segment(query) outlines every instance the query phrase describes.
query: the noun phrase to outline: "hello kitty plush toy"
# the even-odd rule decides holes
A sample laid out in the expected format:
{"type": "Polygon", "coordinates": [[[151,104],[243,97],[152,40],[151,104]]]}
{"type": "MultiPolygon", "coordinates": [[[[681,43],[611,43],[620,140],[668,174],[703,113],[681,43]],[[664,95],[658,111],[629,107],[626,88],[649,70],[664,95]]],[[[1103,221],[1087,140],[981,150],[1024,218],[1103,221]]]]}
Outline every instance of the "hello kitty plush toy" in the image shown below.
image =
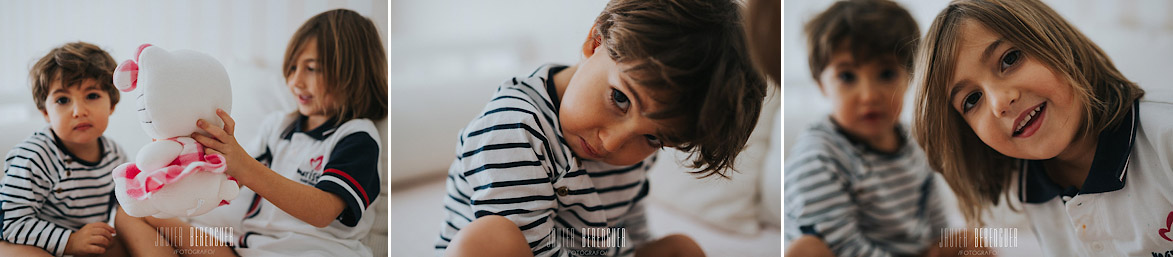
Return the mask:
{"type": "Polygon", "coordinates": [[[215,113],[217,108],[230,112],[231,102],[231,90],[226,70],[218,61],[205,54],[186,50],[170,51],[144,43],[138,49],[133,60],[125,61],[117,67],[113,78],[115,86],[123,92],[135,91],[136,110],[142,129],[154,140],[138,151],[135,163],[122,164],[114,169],[115,195],[119,203],[128,215],[137,217],[152,216],[161,218],[198,216],[204,214],[236,197],[240,188],[233,179],[225,174],[226,164],[222,155],[205,155],[203,146],[189,136],[196,132],[208,134],[196,126],[197,119],[202,119],[214,126],[222,127],[223,123],[215,113]]]}

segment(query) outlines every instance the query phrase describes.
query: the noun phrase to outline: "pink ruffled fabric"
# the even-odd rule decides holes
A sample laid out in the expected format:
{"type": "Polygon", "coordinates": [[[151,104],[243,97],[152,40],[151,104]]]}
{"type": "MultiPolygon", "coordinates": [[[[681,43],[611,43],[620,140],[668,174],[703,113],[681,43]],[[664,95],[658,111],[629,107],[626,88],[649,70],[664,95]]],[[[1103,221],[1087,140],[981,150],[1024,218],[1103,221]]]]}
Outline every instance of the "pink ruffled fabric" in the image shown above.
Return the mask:
{"type": "Polygon", "coordinates": [[[207,171],[208,172],[221,173],[225,172],[226,168],[224,157],[218,154],[210,155],[203,154],[203,146],[196,143],[197,149],[196,153],[183,154],[179,156],[167,166],[151,171],[142,171],[135,164],[131,164],[126,168],[125,177],[128,183],[126,187],[128,196],[137,200],[144,200],[150,197],[151,194],[161,189],[168,184],[174,183],[195,172],[207,171]]]}

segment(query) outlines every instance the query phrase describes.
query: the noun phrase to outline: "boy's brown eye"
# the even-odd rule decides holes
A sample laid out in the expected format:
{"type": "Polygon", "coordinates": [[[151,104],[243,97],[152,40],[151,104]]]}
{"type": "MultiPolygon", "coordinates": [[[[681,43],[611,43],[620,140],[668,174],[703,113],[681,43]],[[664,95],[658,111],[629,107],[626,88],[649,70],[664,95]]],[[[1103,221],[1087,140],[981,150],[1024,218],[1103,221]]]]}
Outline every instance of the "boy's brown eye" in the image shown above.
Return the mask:
{"type": "Polygon", "coordinates": [[[60,98],[56,98],[56,99],[54,102],[59,105],[63,105],[68,103],[69,101],[69,99],[65,97],[58,97],[60,98]]]}
{"type": "Polygon", "coordinates": [[[852,72],[840,72],[837,77],[842,81],[846,83],[852,83],[856,80],[856,75],[852,72]]]}
{"type": "Polygon", "coordinates": [[[896,72],[890,69],[886,69],[880,72],[880,77],[881,79],[886,81],[894,79],[896,76],[896,72]]]}

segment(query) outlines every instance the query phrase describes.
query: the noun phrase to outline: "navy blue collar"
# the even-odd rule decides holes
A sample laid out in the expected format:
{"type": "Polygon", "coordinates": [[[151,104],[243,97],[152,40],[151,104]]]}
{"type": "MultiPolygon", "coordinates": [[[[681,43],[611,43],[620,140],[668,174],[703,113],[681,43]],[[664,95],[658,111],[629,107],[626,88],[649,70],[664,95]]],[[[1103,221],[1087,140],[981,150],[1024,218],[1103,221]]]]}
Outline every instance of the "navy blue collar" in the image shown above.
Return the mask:
{"type": "Polygon", "coordinates": [[[299,114],[297,119],[288,127],[284,131],[282,138],[286,140],[291,139],[293,133],[302,133],[315,139],[320,141],[331,135],[340,124],[336,124],[337,118],[331,118],[316,128],[308,131],[301,131],[302,125],[309,117],[299,114]]]}
{"type": "Polygon", "coordinates": [[[1091,194],[1117,191],[1125,186],[1125,175],[1136,132],[1139,122],[1137,118],[1139,114],[1139,101],[1134,101],[1132,108],[1121,123],[1114,128],[1102,131],[1099,135],[1094,157],[1089,173],[1080,190],[1074,187],[1064,188],[1053,182],[1046,174],[1041,160],[1024,160],[1021,169],[1021,191],[1020,200],[1026,203],[1044,203],[1060,195],[1072,197],[1078,194],[1091,194]]]}

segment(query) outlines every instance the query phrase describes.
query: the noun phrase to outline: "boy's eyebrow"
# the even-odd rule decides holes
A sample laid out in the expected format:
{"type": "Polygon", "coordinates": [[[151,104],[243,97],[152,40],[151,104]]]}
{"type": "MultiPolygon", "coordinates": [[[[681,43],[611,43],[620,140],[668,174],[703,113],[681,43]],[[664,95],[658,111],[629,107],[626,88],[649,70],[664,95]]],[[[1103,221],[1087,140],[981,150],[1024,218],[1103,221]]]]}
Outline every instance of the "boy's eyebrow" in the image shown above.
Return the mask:
{"type": "Polygon", "coordinates": [[[634,88],[629,85],[622,75],[618,75],[618,79],[621,86],[625,88],[632,96],[627,98],[635,103],[636,107],[643,112],[644,109],[641,103],[639,95],[634,88]]]}

